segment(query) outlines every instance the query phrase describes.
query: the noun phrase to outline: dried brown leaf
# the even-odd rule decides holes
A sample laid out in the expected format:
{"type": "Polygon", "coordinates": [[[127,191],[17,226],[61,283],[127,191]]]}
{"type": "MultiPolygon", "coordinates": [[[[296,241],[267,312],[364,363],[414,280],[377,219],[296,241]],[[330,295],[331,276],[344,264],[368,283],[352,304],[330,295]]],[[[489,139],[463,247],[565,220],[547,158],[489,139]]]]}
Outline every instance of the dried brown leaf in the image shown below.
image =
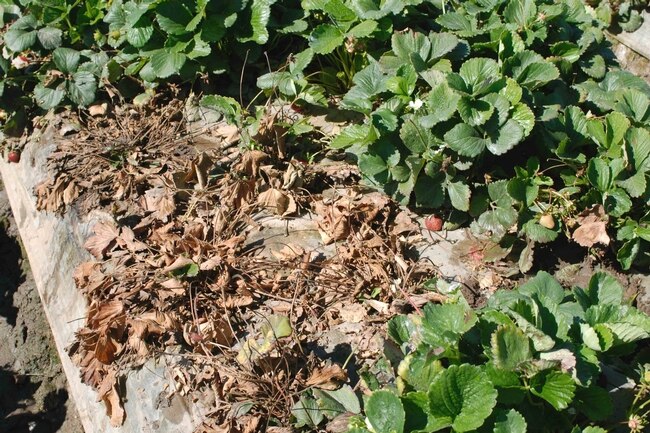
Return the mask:
{"type": "Polygon", "coordinates": [[[302,187],[304,182],[303,179],[303,170],[302,163],[295,161],[291,161],[288,165],[287,169],[283,175],[282,189],[287,190],[298,189],[302,187]]]}
{"type": "Polygon", "coordinates": [[[322,242],[327,245],[332,242],[345,239],[349,236],[351,229],[350,214],[348,210],[348,204],[341,201],[330,205],[326,205],[321,201],[312,204],[316,214],[322,217],[322,221],[318,224],[322,242]]]}
{"type": "Polygon", "coordinates": [[[295,202],[292,197],[291,197],[280,189],[271,188],[259,194],[258,199],[258,204],[259,204],[266,209],[278,215],[285,215],[295,210],[295,202]]]}
{"type": "Polygon", "coordinates": [[[183,268],[189,265],[191,265],[195,263],[194,261],[188,258],[183,256],[178,256],[172,264],[168,266],[161,270],[162,273],[167,273],[175,271],[183,268]]]}
{"type": "Polygon", "coordinates": [[[200,265],[200,269],[204,271],[208,270],[212,270],[216,268],[222,264],[223,260],[221,256],[217,255],[216,256],[209,258],[201,263],[200,265]]]}
{"type": "Polygon", "coordinates": [[[278,250],[271,250],[271,254],[279,261],[290,261],[298,257],[302,257],[305,252],[303,248],[298,245],[284,245],[282,249],[278,250]]]}
{"type": "Polygon", "coordinates": [[[117,239],[118,243],[126,247],[129,251],[133,252],[137,252],[142,251],[147,249],[147,245],[143,242],[139,241],[135,238],[135,234],[131,228],[127,227],[122,227],[119,238],[117,239]]]}
{"type": "Polygon", "coordinates": [[[357,303],[348,303],[350,304],[343,305],[338,308],[341,320],[345,322],[358,323],[362,322],[367,316],[367,312],[365,307],[361,304],[357,303]]]}
{"type": "Polygon", "coordinates": [[[75,199],[79,197],[80,190],[76,182],[73,179],[65,188],[62,194],[63,204],[67,205],[71,204],[75,199]]]}
{"type": "Polygon", "coordinates": [[[388,314],[389,310],[389,306],[387,303],[373,299],[367,299],[366,298],[365,303],[375,310],[381,314],[388,314]]]}
{"type": "Polygon", "coordinates": [[[111,389],[102,399],[105,405],[107,414],[110,419],[110,424],[114,427],[119,427],[123,424],[125,417],[125,412],[123,408],[121,400],[117,391],[117,389],[114,385],[111,389]]]}
{"type": "Polygon", "coordinates": [[[142,208],[146,211],[154,212],[159,219],[166,221],[174,212],[176,208],[174,193],[171,189],[165,186],[157,186],[146,191],[143,197],[141,197],[140,204],[142,208]]]}
{"type": "Polygon", "coordinates": [[[92,236],[85,242],[84,247],[94,256],[99,259],[103,258],[110,245],[114,242],[119,235],[119,230],[114,224],[107,222],[97,222],[93,228],[94,235],[92,236]]]}
{"type": "Polygon", "coordinates": [[[267,154],[261,151],[257,150],[251,150],[243,154],[240,162],[237,167],[238,170],[243,172],[249,176],[256,179],[259,173],[260,164],[268,158],[267,154]]]}
{"type": "Polygon", "coordinates": [[[406,233],[418,232],[421,230],[418,226],[409,215],[409,213],[405,211],[402,211],[395,216],[394,224],[390,232],[395,235],[405,234],[406,233]]]}
{"type": "Polygon", "coordinates": [[[337,364],[331,364],[333,365],[315,369],[307,380],[306,385],[328,390],[333,390],[339,388],[347,379],[347,373],[337,364]]]}
{"type": "Polygon", "coordinates": [[[261,420],[261,416],[257,415],[246,415],[240,418],[239,417],[240,424],[243,424],[242,429],[241,428],[242,433],[255,433],[258,427],[261,420]]]}
{"type": "Polygon", "coordinates": [[[184,184],[195,184],[198,189],[205,189],[208,185],[208,176],[214,165],[214,161],[204,152],[202,152],[191,162],[189,171],[186,174],[183,180],[184,184]]]}
{"type": "Polygon", "coordinates": [[[229,124],[225,122],[218,124],[218,127],[213,130],[214,135],[223,139],[224,145],[228,146],[240,140],[240,130],[238,126],[233,124],[229,124]]]}
{"type": "Polygon", "coordinates": [[[327,433],[343,433],[349,431],[349,422],[351,417],[356,415],[350,412],[346,412],[339,415],[334,418],[327,423],[326,428],[327,433]]]}
{"type": "Polygon", "coordinates": [[[604,245],[609,245],[610,239],[607,233],[607,218],[602,205],[597,205],[592,208],[584,211],[580,215],[577,219],[578,228],[572,233],[572,239],[580,245],[584,247],[593,247],[596,243],[600,243],[604,245]]]}

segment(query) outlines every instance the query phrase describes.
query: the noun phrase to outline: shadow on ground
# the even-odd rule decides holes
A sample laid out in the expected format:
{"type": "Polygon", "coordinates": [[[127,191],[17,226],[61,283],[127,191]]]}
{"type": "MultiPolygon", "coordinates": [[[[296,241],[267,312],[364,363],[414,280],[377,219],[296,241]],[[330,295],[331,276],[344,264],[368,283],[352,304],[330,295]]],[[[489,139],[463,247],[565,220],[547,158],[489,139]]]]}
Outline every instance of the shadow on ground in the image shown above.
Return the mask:
{"type": "Polygon", "coordinates": [[[61,367],[51,334],[27,260],[23,258],[23,253],[8,202],[0,183],[0,433],[83,433],[76,410],[68,397],[66,379],[61,367]]]}

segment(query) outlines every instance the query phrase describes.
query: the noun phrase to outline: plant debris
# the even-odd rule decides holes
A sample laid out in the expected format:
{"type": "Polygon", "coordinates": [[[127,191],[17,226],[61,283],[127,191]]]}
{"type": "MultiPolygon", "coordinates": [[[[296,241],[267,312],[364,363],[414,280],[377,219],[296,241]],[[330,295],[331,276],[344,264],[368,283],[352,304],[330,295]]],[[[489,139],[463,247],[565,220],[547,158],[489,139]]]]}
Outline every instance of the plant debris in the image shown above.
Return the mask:
{"type": "Polygon", "coordinates": [[[293,409],[302,391],[312,388],[334,391],[349,381],[347,369],[326,355],[315,356],[313,348],[322,347],[317,353],[328,353],[342,336],[352,349],[355,368],[381,356],[383,326],[395,311],[420,307],[433,297],[412,292],[437,273],[431,263],[411,259],[409,235],[420,229],[409,215],[383,194],[359,190],[345,162],[336,171],[331,162],[306,166],[278,156],[278,151],[246,150],[216,145],[199,151],[185,130],[179,104],[148,114],[135,110],[108,110],[107,116],[88,119],[89,128],[74,138],[75,145],[64,141],[52,155],[48,166],[53,176],[36,189],[40,209],[60,212],[73,205],[82,213],[104,211],[84,246],[96,259],[80,264],[73,278],[90,305],[85,323],[69,352],[81,371],[83,381],[98,390],[98,399],[104,402],[113,425],[121,425],[125,416],[118,385],[125,372],[157,357],[167,357],[176,385],[172,392],[187,395],[213,409],[199,431],[263,431],[272,419],[280,427],[290,426],[293,409]],[[250,236],[266,229],[259,218],[298,223],[306,217],[315,220],[322,246],[311,250],[285,233],[286,245],[273,251],[247,241],[250,236]]]}

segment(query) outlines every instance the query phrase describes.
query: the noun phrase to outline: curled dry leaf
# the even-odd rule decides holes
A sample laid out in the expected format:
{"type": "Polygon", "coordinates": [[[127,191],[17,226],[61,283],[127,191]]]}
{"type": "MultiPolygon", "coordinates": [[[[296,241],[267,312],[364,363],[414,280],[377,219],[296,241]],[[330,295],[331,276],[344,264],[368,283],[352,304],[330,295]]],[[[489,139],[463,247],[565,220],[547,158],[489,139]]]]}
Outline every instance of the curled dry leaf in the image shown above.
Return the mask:
{"type": "Polygon", "coordinates": [[[225,122],[220,122],[213,132],[215,136],[222,138],[224,147],[229,146],[239,141],[240,137],[240,130],[238,126],[233,124],[229,124],[225,122]]]}
{"type": "Polygon", "coordinates": [[[178,328],[176,320],[169,314],[158,311],[150,311],[128,321],[129,329],[128,345],[140,356],[139,363],[144,363],[150,352],[147,346],[146,339],[151,335],[160,335],[168,331],[172,331],[178,328]]]}
{"type": "Polygon", "coordinates": [[[95,358],[104,364],[108,364],[112,363],[116,355],[122,348],[122,340],[126,327],[126,317],[123,304],[119,299],[98,304],[94,304],[89,307],[87,322],[87,327],[90,332],[86,341],[89,349],[91,349],[95,358]]]}
{"type": "Polygon", "coordinates": [[[347,373],[337,364],[331,364],[333,365],[315,369],[307,380],[306,385],[328,390],[334,390],[339,388],[347,379],[347,373]]]}
{"type": "Polygon", "coordinates": [[[214,347],[219,346],[230,346],[234,339],[234,335],[232,329],[227,321],[222,318],[215,318],[217,319],[203,320],[197,325],[190,323],[186,323],[183,327],[183,336],[186,342],[192,346],[201,346],[210,350],[214,347]]]}
{"type": "Polygon", "coordinates": [[[295,201],[292,197],[281,190],[276,188],[271,188],[259,194],[258,199],[258,203],[266,209],[278,215],[288,215],[296,212],[297,208],[295,201]]]}
{"type": "Polygon", "coordinates": [[[347,238],[351,231],[349,205],[348,201],[340,200],[332,204],[327,205],[320,201],[313,203],[313,207],[316,214],[320,216],[322,220],[319,224],[319,233],[324,244],[329,244],[336,241],[342,240],[347,238]]]}
{"type": "Polygon", "coordinates": [[[301,163],[297,161],[292,160],[288,165],[287,169],[283,175],[282,189],[285,190],[300,189],[303,185],[303,168],[301,163]]]}
{"type": "Polygon", "coordinates": [[[208,178],[210,171],[214,165],[214,161],[204,152],[202,152],[190,163],[190,167],[182,181],[185,184],[194,184],[196,189],[205,189],[208,185],[208,178]]]}
{"type": "Polygon", "coordinates": [[[125,412],[123,408],[121,400],[117,391],[117,387],[113,386],[108,393],[101,398],[105,405],[107,414],[110,419],[110,424],[114,427],[119,427],[123,424],[125,417],[125,412]]]}
{"type": "Polygon", "coordinates": [[[110,422],[113,427],[118,427],[122,425],[125,417],[125,413],[121,399],[117,390],[117,378],[115,369],[111,369],[104,378],[98,389],[98,401],[103,401],[106,409],[107,415],[110,419],[110,422]]]}
{"type": "Polygon", "coordinates": [[[79,195],[80,189],[75,180],[68,175],[64,174],[54,179],[49,179],[36,186],[35,191],[37,198],[37,209],[52,212],[58,212],[63,210],[68,205],[74,201],[79,195]]]}
{"type": "Polygon", "coordinates": [[[596,243],[600,243],[604,245],[609,245],[610,239],[607,233],[607,222],[608,218],[602,205],[597,205],[589,209],[584,211],[578,216],[577,220],[578,228],[573,232],[572,239],[580,245],[584,247],[593,247],[596,243]]]}
{"type": "Polygon", "coordinates": [[[172,264],[164,268],[161,272],[166,273],[168,273],[185,268],[186,266],[196,264],[192,260],[188,258],[183,256],[179,256],[172,264]]]}
{"type": "Polygon", "coordinates": [[[122,246],[126,247],[129,251],[134,252],[138,252],[147,249],[147,245],[143,242],[139,241],[135,238],[135,234],[131,228],[127,227],[122,227],[119,238],[117,238],[117,242],[122,246]]]}
{"type": "Polygon", "coordinates": [[[251,177],[255,178],[258,176],[261,163],[267,159],[268,155],[262,151],[256,150],[252,150],[243,154],[241,161],[236,168],[251,177]]]}
{"type": "Polygon", "coordinates": [[[355,415],[351,412],[346,412],[339,415],[334,418],[327,423],[326,428],[327,433],[343,433],[349,431],[349,426],[350,418],[355,415]]]}
{"type": "Polygon", "coordinates": [[[387,303],[380,301],[372,299],[366,299],[365,302],[368,305],[379,313],[382,314],[388,314],[389,310],[389,306],[387,303]]]}

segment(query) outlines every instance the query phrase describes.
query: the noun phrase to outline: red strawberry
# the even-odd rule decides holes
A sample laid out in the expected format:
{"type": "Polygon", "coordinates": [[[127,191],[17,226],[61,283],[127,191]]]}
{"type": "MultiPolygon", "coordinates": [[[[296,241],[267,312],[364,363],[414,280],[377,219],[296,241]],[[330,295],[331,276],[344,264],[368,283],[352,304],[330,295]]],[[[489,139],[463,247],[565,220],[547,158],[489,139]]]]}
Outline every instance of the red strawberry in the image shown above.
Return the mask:
{"type": "Polygon", "coordinates": [[[12,163],[18,163],[20,160],[21,155],[19,151],[15,150],[13,150],[8,153],[8,161],[12,163]]]}
{"type": "Polygon", "coordinates": [[[441,231],[444,223],[443,219],[439,216],[435,214],[433,214],[425,218],[425,226],[428,230],[433,231],[441,231]]]}

